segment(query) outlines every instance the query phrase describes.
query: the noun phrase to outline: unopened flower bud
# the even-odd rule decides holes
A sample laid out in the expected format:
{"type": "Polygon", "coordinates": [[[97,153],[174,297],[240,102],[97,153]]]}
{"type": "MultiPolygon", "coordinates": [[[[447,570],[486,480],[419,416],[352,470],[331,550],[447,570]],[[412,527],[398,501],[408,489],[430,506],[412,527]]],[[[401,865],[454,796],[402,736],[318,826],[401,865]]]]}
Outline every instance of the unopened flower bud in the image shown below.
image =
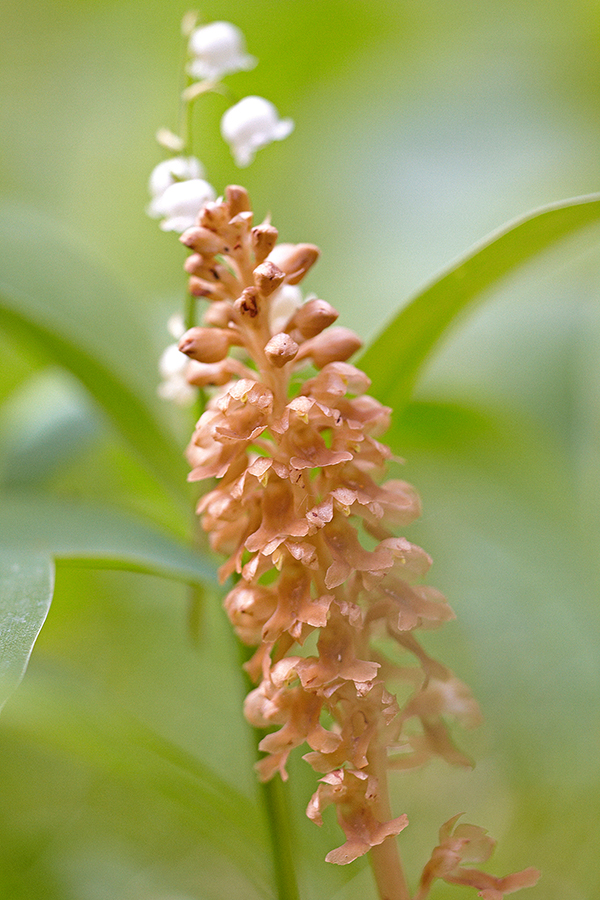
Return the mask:
{"type": "Polygon", "coordinates": [[[192,296],[203,298],[212,301],[216,301],[223,298],[223,291],[222,287],[206,280],[192,275],[189,280],[188,285],[188,290],[192,296]]]}
{"type": "Polygon", "coordinates": [[[252,244],[256,261],[259,264],[263,262],[271,252],[276,244],[278,236],[278,230],[269,224],[264,223],[252,229],[252,244]]]}
{"type": "Polygon", "coordinates": [[[215,326],[221,328],[226,328],[233,319],[234,316],[232,307],[230,303],[223,301],[218,301],[211,304],[204,315],[203,320],[207,325],[215,326]]]}
{"type": "Polygon", "coordinates": [[[187,227],[179,239],[183,244],[201,255],[205,255],[212,256],[223,251],[225,247],[225,242],[223,238],[211,230],[205,227],[192,225],[192,227],[187,227]]]}
{"type": "Polygon", "coordinates": [[[203,257],[197,253],[192,253],[184,262],[184,269],[188,274],[200,276],[203,274],[206,268],[206,264],[203,257]]]}
{"type": "Polygon", "coordinates": [[[248,194],[245,188],[237,185],[231,185],[226,188],[225,197],[229,207],[229,211],[232,218],[242,212],[251,212],[251,206],[248,194]]]}
{"type": "Polygon", "coordinates": [[[335,322],[339,314],[328,302],[315,298],[308,301],[297,310],[289,324],[287,330],[298,329],[304,338],[311,338],[319,334],[325,329],[335,322]]]}
{"type": "Polygon", "coordinates": [[[265,346],[265,353],[270,362],[278,368],[281,368],[287,363],[295,358],[299,349],[298,344],[287,334],[282,332],[273,336],[265,346]]]}
{"type": "Polygon", "coordinates": [[[201,363],[215,363],[224,359],[228,352],[231,341],[231,337],[226,329],[193,327],[184,334],[178,345],[180,352],[201,363]]]}
{"type": "Polygon", "coordinates": [[[226,226],[231,217],[229,211],[228,205],[221,202],[212,202],[207,204],[203,207],[199,222],[200,225],[213,231],[218,231],[226,226]]]}
{"type": "MultiPolygon", "coordinates": [[[[172,152],[177,153],[181,152],[184,148],[184,142],[181,137],[177,135],[170,130],[164,127],[157,130],[155,137],[159,145],[172,152]]],[[[200,175],[192,177],[201,177],[202,172],[198,174],[200,175]]]]}
{"type": "Polygon", "coordinates": [[[221,132],[223,137],[230,145],[236,164],[241,167],[249,165],[254,158],[256,151],[276,140],[281,140],[288,136],[295,126],[291,119],[280,120],[275,106],[264,98],[253,96],[248,96],[227,110],[221,119],[221,132]]]}
{"type": "Polygon", "coordinates": [[[234,308],[251,319],[257,317],[259,310],[259,302],[257,289],[253,287],[249,287],[244,289],[241,295],[235,303],[234,308]]]}
{"type": "Polygon", "coordinates": [[[362,342],[355,333],[345,327],[337,327],[320,334],[306,341],[301,347],[297,359],[304,359],[310,357],[313,361],[315,366],[320,369],[331,362],[347,360],[362,346],[362,342]]]}
{"type": "Polygon", "coordinates": [[[197,387],[205,387],[210,385],[221,386],[227,383],[231,378],[231,373],[227,365],[228,360],[225,359],[219,362],[207,364],[198,362],[195,360],[188,361],[188,367],[186,371],[186,379],[189,385],[193,385],[197,387]]]}
{"type": "Polygon", "coordinates": [[[293,285],[301,281],[320,256],[320,251],[315,245],[307,244],[282,244],[274,248],[269,257],[270,261],[274,262],[286,275],[286,282],[293,285]]]}
{"type": "Polygon", "coordinates": [[[193,30],[190,37],[189,46],[189,51],[192,58],[187,69],[193,78],[217,80],[224,75],[239,71],[252,69],[256,65],[257,59],[245,53],[245,43],[243,34],[240,29],[228,22],[217,21],[193,30]]]}
{"type": "Polygon", "coordinates": [[[280,287],[285,278],[285,274],[276,265],[270,261],[266,261],[254,269],[254,280],[257,288],[264,297],[269,296],[280,287]]]}

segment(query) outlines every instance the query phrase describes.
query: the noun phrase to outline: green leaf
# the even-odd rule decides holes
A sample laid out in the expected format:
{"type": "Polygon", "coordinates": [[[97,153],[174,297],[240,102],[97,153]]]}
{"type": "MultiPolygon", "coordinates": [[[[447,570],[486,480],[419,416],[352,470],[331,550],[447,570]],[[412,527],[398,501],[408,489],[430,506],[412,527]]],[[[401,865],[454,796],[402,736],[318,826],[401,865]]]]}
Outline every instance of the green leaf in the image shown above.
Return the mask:
{"type": "Polygon", "coordinates": [[[53,594],[54,576],[53,565],[49,554],[14,551],[8,552],[0,548],[0,709],[22,680],[35,642],[47,615],[53,594]]]}
{"type": "Polygon", "coordinates": [[[600,219],[600,193],[551,204],[517,219],[485,238],[456,262],[452,264],[409,301],[362,356],[358,363],[372,379],[372,392],[381,400],[397,409],[406,403],[423,366],[433,348],[463,310],[470,304],[483,299],[486,292],[504,278],[563,238],[600,219]]]}
{"type": "Polygon", "coordinates": [[[150,794],[157,803],[166,802],[165,812],[174,810],[183,824],[204,843],[213,846],[229,859],[268,896],[268,874],[265,870],[266,836],[259,808],[247,796],[196,757],[183,750],[142,723],[88,683],[82,680],[81,676],[51,675],[36,671],[31,673],[20,692],[19,703],[14,703],[5,709],[3,727],[14,731],[23,739],[68,755],[146,795],[150,794]]]}
{"type": "Polygon", "coordinates": [[[120,568],[164,576],[193,584],[217,584],[215,566],[211,560],[188,547],[176,538],[139,518],[105,507],[88,504],[73,504],[51,498],[10,495],[3,499],[0,508],[0,540],[3,546],[18,551],[51,556],[57,560],[103,568],[120,568]]]}
{"type": "Polygon", "coordinates": [[[103,438],[100,418],[87,393],[69,373],[57,368],[47,368],[21,385],[0,408],[0,479],[13,490],[38,489],[77,460],[79,456],[92,449],[103,438]]]}
{"type": "Polygon", "coordinates": [[[181,496],[185,480],[185,467],[167,427],[161,423],[152,409],[155,359],[156,354],[142,323],[135,320],[135,302],[109,272],[69,235],[59,230],[58,225],[32,213],[9,209],[0,218],[0,324],[27,344],[31,344],[77,376],[100,405],[122,437],[152,471],[181,496]],[[29,259],[32,243],[35,247],[35,262],[29,259]]]}
{"type": "Polygon", "coordinates": [[[188,547],[176,538],[143,520],[117,510],[91,504],[74,504],[49,498],[15,497],[11,496],[3,501],[0,511],[0,529],[3,533],[2,543],[16,548],[29,546],[34,552],[47,551],[57,560],[103,568],[121,568],[164,576],[194,584],[217,584],[215,566],[211,560],[188,547]]]}

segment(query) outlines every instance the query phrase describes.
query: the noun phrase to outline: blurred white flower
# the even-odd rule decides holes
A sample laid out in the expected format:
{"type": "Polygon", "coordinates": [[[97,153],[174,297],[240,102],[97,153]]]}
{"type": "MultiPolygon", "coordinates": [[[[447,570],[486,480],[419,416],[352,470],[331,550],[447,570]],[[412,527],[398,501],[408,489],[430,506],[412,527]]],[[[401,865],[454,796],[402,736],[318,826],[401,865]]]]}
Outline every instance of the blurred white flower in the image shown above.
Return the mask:
{"type": "Polygon", "coordinates": [[[177,182],[193,179],[200,179],[204,177],[204,169],[198,158],[176,156],[161,162],[154,168],[150,176],[148,187],[151,198],[150,210],[152,209],[154,201],[160,197],[168,187],[177,182]]]}
{"type": "Polygon", "coordinates": [[[230,145],[236,164],[243,168],[251,163],[257,150],[276,140],[281,140],[288,136],[295,127],[291,119],[279,119],[278,113],[274,105],[267,100],[257,96],[248,96],[226,111],[221,120],[221,134],[230,145]]]}
{"type": "Polygon", "coordinates": [[[181,338],[187,329],[186,329],[182,313],[176,312],[170,316],[167,322],[167,329],[170,335],[177,341],[181,338]]]}
{"type": "Polygon", "coordinates": [[[252,69],[257,63],[256,59],[246,53],[244,36],[240,29],[228,22],[217,21],[207,25],[196,28],[191,34],[189,42],[189,52],[192,57],[187,70],[191,76],[198,79],[218,80],[224,75],[238,71],[252,69]]]}
{"type": "Polygon", "coordinates": [[[193,178],[185,181],[176,181],[165,189],[162,194],[154,199],[148,212],[154,217],[163,217],[160,227],[165,231],[173,231],[181,233],[193,225],[200,210],[206,203],[216,200],[216,194],[212,186],[201,178],[193,178]]]}
{"type": "Polygon", "coordinates": [[[191,405],[197,395],[197,390],[187,382],[185,375],[189,362],[189,358],[179,351],[177,344],[171,344],[163,352],[159,360],[158,367],[162,380],[157,389],[160,398],[172,401],[181,406],[191,405]]]}

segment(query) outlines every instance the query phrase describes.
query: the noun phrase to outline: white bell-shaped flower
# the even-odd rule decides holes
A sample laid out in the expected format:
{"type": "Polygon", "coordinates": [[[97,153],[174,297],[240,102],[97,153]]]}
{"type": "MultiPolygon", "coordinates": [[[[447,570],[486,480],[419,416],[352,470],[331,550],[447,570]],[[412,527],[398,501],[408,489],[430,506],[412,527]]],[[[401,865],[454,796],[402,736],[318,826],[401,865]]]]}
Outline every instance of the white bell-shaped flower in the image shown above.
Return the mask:
{"type": "Polygon", "coordinates": [[[173,231],[181,233],[190,227],[194,225],[199,212],[205,204],[216,199],[216,193],[210,183],[198,178],[194,178],[186,181],[174,182],[152,203],[152,216],[164,218],[159,227],[165,231],[173,231]]]}
{"type": "Polygon", "coordinates": [[[290,134],[294,127],[294,122],[290,119],[280,119],[275,106],[266,99],[256,96],[248,96],[226,111],[221,120],[221,133],[230,146],[237,165],[243,168],[251,163],[257,150],[276,140],[282,140],[290,134]]]}
{"type": "Polygon", "coordinates": [[[191,179],[200,179],[204,177],[204,170],[202,165],[196,157],[186,157],[176,156],[160,162],[153,170],[150,176],[148,187],[151,199],[149,214],[153,215],[152,211],[154,202],[174,183],[191,179]]]}
{"type": "Polygon", "coordinates": [[[239,71],[252,69],[257,63],[256,59],[246,53],[244,36],[240,29],[228,22],[217,21],[207,25],[196,28],[190,36],[189,45],[189,51],[191,58],[188,68],[189,74],[194,78],[201,79],[218,80],[224,75],[239,71]]]}

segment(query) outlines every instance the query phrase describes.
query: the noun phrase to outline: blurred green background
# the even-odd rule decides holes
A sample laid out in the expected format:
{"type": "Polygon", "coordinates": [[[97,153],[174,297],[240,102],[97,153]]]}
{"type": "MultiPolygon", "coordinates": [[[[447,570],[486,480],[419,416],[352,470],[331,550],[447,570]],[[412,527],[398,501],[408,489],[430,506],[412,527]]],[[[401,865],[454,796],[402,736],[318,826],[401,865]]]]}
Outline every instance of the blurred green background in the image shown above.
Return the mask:
{"type": "MultiPolygon", "coordinates": [[[[407,460],[403,473],[423,494],[425,515],[409,534],[435,557],[432,581],[447,594],[459,619],[426,642],[470,684],[485,713],[485,726],[461,742],[478,760],[474,772],[453,772],[441,765],[394,781],[395,811],[408,813],[412,826],[401,836],[413,880],[428,856],[441,822],[460,811],[500,840],[492,871],[501,873],[534,864],[544,879],[524,896],[533,900],[584,900],[600,895],[597,824],[600,817],[600,612],[598,606],[600,515],[600,234],[596,228],[513,278],[460,326],[428,368],[410,408],[393,424],[392,444],[407,460]]],[[[240,25],[259,67],[226,79],[236,99],[250,93],[266,96],[297,123],[291,138],[262,150],[249,170],[237,171],[217,130],[226,100],[214,95],[197,104],[195,146],[217,191],[232,182],[247,185],[259,217],[270,211],[284,240],[317,242],[324,254],[306,285],[341,311],[340,321],[370,339],[415,288],[487,232],[535,206],[600,188],[600,2],[547,0],[260,0],[211,2],[200,8],[204,20],[225,19],[240,25]]],[[[250,749],[241,717],[242,681],[230,665],[233,650],[217,599],[208,597],[197,646],[189,637],[187,589],[148,575],[59,567],[55,600],[23,684],[0,716],[0,895],[11,900],[211,900],[261,897],[261,870],[241,872],[203,831],[202,817],[158,765],[156,772],[131,736],[135,720],[207,763],[255,802],[250,749]]],[[[155,394],[155,359],[167,343],[166,318],[181,305],[183,249],[144,215],[148,173],[162,157],[153,135],[159,126],[176,127],[180,18],[189,6],[179,0],[2,0],[0,164],[4,208],[23,223],[21,266],[35,273],[43,309],[47,249],[40,238],[48,224],[127,286],[129,305],[81,278],[81,306],[95,304],[85,321],[116,336],[110,347],[117,367],[134,374],[149,398],[155,394]]],[[[25,491],[31,498],[99,499],[186,533],[185,513],[148,475],[73,377],[25,342],[0,334],[0,472],[6,496],[25,491]]],[[[338,837],[332,822],[321,832],[302,817],[315,777],[301,761],[291,766],[303,900],[374,897],[365,865],[336,870],[321,861],[338,837]]],[[[190,421],[153,398],[179,460],[190,421]]],[[[463,892],[440,884],[431,898],[458,898],[463,892]]],[[[260,859],[265,836],[256,832],[256,856],[260,859]]]]}

